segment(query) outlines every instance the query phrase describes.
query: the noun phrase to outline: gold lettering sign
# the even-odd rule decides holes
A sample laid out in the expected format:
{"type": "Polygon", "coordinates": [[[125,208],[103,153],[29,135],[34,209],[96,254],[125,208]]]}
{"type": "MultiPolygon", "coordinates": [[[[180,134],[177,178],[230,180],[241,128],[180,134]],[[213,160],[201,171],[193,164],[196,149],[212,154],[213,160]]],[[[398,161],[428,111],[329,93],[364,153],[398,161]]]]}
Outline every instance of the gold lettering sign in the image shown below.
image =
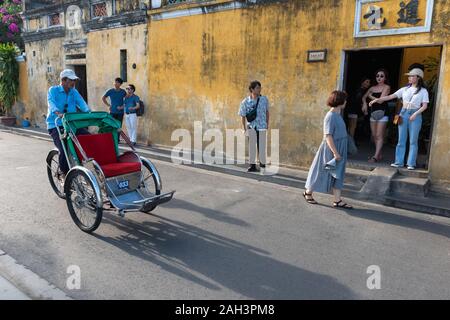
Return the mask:
{"type": "Polygon", "coordinates": [[[354,37],[361,37],[378,36],[385,35],[402,34],[422,32],[430,32],[432,15],[434,0],[357,0],[356,8],[354,37]]]}

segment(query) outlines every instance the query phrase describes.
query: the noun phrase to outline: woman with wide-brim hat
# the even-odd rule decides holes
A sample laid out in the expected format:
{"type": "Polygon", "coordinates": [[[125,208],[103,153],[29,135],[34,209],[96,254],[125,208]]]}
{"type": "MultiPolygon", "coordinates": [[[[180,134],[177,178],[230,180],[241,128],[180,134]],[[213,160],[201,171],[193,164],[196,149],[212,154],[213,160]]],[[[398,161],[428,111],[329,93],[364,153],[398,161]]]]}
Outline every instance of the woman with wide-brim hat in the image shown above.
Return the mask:
{"type": "Polygon", "coordinates": [[[427,109],[429,101],[428,91],[424,87],[424,71],[418,68],[414,68],[407,73],[409,84],[405,87],[401,88],[393,94],[373,100],[368,104],[378,103],[395,99],[395,98],[402,99],[403,104],[399,115],[403,121],[398,125],[399,137],[395,155],[395,162],[390,165],[397,168],[404,166],[406,147],[406,142],[409,134],[409,152],[407,160],[407,170],[414,170],[416,167],[416,163],[418,151],[418,138],[422,123],[422,113],[427,109]]]}

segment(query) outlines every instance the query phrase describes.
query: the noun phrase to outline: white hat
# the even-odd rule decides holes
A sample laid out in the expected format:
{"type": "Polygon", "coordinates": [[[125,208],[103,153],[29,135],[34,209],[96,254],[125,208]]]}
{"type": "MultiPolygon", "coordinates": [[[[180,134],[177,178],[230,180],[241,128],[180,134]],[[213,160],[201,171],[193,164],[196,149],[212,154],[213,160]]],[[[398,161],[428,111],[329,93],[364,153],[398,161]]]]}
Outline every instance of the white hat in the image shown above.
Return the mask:
{"type": "Polygon", "coordinates": [[[79,77],[77,77],[74,71],[70,69],[64,69],[60,74],[60,79],[67,78],[73,80],[79,79],[79,77]]]}
{"type": "Polygon", "coordinates": [[[404,75],[413,76],[418,76],[422,78],[423,80],[424,76],[424,72],[420,69],[418,68],[414,68],[407,73],[404,75]]]}

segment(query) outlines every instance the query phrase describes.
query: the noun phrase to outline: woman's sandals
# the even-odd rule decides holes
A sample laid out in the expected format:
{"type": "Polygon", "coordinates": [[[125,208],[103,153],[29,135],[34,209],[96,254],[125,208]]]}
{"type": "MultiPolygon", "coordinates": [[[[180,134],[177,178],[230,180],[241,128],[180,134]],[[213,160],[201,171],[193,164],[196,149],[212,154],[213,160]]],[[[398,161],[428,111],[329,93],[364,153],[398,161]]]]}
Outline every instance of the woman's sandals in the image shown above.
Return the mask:
{"type": "Polygon", "coordinates": [[[317,204],[317,200],[316,202],[312,196],[312,193],[308,193],[305,191],[304,190],[303,196],[305,199],[307,203],[312,204],[317,204]]]}
{"type": "Polygon", "coordinates": [[[370,157],[369,156],[368,162],[372,163],[376,163],[382,160],[382,159],[381,155],[379,158],[377,158],[374,156],[370,157]]]}
{"type": "Polygon", "coordinates": [[[344,204],[341,199],[340,201],[334,202],[333,203],[333,207],[336,208],[349,209],[353,209],[353,206],[350,205],[344,202],[344,204]]]}

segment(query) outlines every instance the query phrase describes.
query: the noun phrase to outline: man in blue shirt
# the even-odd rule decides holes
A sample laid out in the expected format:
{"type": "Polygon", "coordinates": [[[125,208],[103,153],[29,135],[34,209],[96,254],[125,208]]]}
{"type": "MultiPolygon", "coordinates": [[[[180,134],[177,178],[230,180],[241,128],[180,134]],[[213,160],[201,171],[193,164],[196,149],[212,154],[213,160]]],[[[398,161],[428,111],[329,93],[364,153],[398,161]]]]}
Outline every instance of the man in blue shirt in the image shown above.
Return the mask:
{"type": "MultiPolygon", "coordinates": [[[[59,151],[59,161],[60,169],[64,175],[69,171],[69,167],[63,149],[56,126],[61,127],[62,125],[61,119],[66,112],[77,112],[77,108],[84,112],[89,112],[90,108],[79,93],[74,87],[77,79],[79,79],[73,70],[65,69],[60,73],[61,85],[53,86],[49,89],[47,97],[48,102],[47,127],[49,133],[59,151]],[[57,123],[55,124],[55,119],[57,123]]],[[[82,133],[88,133],[85,131],[81,132],[77,131],[77,134],[82,133]]]]}
{"type": "Polygon", "coordinates": [[[121,85],[123,84],[123,80],[119,77],[115,79],[114,87],[106,91],[102,98],[104,104],[109,107],[110,113],[114,118],[118,120],[122,123],[124,115],[124,99],[127,94],[125,90],[121,89],[121,85]],[[110,103],[106,102],[108,97],[110,98],[110,103]]]}

